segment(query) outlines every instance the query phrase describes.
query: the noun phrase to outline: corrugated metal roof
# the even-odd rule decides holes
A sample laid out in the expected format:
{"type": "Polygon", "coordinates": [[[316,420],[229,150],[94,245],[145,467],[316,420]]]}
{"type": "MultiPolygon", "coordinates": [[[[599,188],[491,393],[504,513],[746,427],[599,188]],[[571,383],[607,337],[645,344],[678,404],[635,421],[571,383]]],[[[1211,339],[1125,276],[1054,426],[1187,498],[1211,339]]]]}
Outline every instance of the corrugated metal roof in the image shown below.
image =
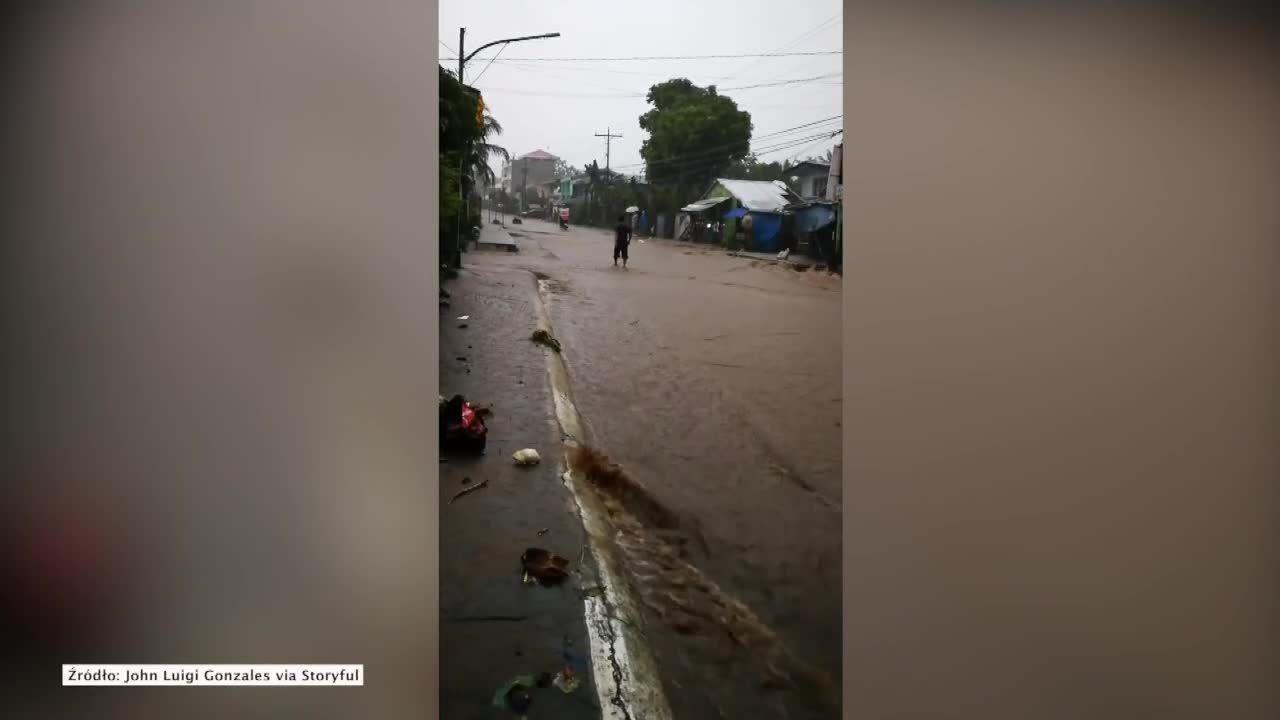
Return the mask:
{"type": "Polygon", "coordinates": [[[700,212],[705,210],[729,199],[728,197],[717,197],[701,200],[681,208],[681,212],[700,212]]]}
{"type": "Polygon", "coordinates": [[[752,211],[759,212],[780,212],[787,204],[799,198],[781,181],[752,181],[725,179],[717,179],[717,183],[723,187],[735,197],[741,205],[752,211]]]}

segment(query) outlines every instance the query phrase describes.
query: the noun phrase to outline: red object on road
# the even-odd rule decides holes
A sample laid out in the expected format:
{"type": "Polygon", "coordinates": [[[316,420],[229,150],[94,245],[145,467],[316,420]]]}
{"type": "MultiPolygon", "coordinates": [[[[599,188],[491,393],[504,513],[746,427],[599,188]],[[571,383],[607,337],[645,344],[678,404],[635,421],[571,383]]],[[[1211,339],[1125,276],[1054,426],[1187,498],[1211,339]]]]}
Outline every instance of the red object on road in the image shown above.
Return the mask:
{"type": "Polygon", "coordinates": [[[441,452],[455,451],[478,454],[484,451],[487,437],[487,428],[473,406],[461,396],[454,396],[450,401],[441,407],[441,452]]]}

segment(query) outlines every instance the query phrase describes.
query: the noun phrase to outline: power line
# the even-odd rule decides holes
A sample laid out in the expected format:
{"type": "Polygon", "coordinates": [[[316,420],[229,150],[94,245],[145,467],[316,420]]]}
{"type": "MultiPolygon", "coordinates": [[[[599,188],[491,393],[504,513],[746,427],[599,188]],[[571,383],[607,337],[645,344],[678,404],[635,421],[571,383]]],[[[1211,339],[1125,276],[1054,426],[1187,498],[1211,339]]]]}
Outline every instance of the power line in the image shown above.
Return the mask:
{"type": "MultiPolygon", "coordinates": [[[[651,78],[655,77],[655,72],[651,70],[643,71],[632,71],[601,67],[587,67],[568,65],[557,66],[524,64],[511,59],[498,60],[499,65],[529,72],[557,73],[562,72],[595,73],[603,73],[651,78]]],[[[733,79],[733,75],[723,75],[721,76],[700,76],[706,81],[721,81],[733,79]]],[[[807,67],[816,63],[810,62],[799,67],[807,67]]],[[[776,80],[765,80],[770,83],[776,80]]],[[[687,78],[692,81],[693,77],[687,78]]]]}
{"type": "MultiPolygon", "coordinates": [[[[648,93],[631,93],[621,92],[609,94],[599,93],[560,93],[524,90],[516,88],[490,87],[486,91],[504,92],[516,95],[523,95],[539,97],[555,97],[589,99],[631,99],[647,97],[648,93]]],[[[830,73],[830,74],[733,87],[715,88],[718,95],[723,93],[816,82],[842,76],[842,73],[830,73]]]]}
{"type": "Polygon", "coordinates": [[[475,77],[471,82],[473,87],[478,83],[481,78],[501,53],[509,45],[503,45],[497,52],[494,57],[494,58],[489,61],[482,70],[480,74],[475,77]]]}
{"type": "MultiPolygon", "coordinates": [[[[777,141],[781,140],[781,136],[791,134],[801,130],[829,123],[842,118],[842,113],[777,131],[752,136],[749,140],[750,144],[766,140],[777,141]]],[[[658,162],[674,162],[685,159],[705,157],[717,157],[725,151],[733,149],[738,143],[731,143],[701,149],[693,152],[675,156],[658,162]]],[[[625,168],[631,168],[645,166],[648,162],[641,162],[619,166],[625,168]]],[[[816,139],[819,135],[812,135],[805,140],[816,139]]]]}
{"type": "MultiPolygon", "coordinates": [[[[620,166],[620,168],[650,167],[659,167],[664,170],[671,171],[702,165],[720,160],[726,152],[734,148],[736,144],[712,148],[707,148],[680,156],[675,156],[654,161],[620,166]]],[[[749,152],[756,155],[766,154],[832,137],[836,134],[825,131],[796,138],[783,138],[775,137],[763,146],[749,147],[749,152]]],[[[754,143],[763,138],[753,138],[748,143],[754,143]]]]}
{"type": "MultiPolygon", "coordinates": [[[[799,137],[783,138],[778,136],[791,133],[802,128],[830,122],[831,118],[821,121],[817,121],[785,130],[754,137],[749,142],[753,145],[772,136],[763,146],[749,147],[749,152],[757,156],[795,147],[814,141],[821,141],[842,133],[842,128],[832,132],[825,130],[799,137]]],[[[733,149],[737,144],[729,144],[718,147],[706,148],[694,152],[662,159],[652,163],[646,162],[621,166],[627,168],[655,165],[672,170],[700,165],[715,161],[723,157],[724,152],[733,149]]]]}
{"type": "MultiPolygon", "coordinates": [[[[842,77],[842,72],[840,73],[833,73],[805,78],[798,78],[789,80],[773,81],[752,85],[722,88],[726,91],[736,91],[749,89],[753,89],[811,82],[830,79],[836,77],[842,77]]],[[[720,92],[723,89],[718,87],[716,92],[720,92]]]]}
{"type": "MultiPolygon", "coordinates": [[[[761,148],[753,149],[752,154],[758,157],[790,149],[808,144],[814,144],[815,137],[819,142],[834,136],[830,134],[818,135],[783,141],[779,143],[761,148]]],[[[672,173],[707,166],[720,160],[722,156],[715,156],[693,159],[679,163],[658,163],[657,166],[661,172],[672,173]]]]}
{"type": "MultiPolygon", "coordinates": [[[[611,62],[699,60],[752,58],[759,57],[788,57],[834,55],[842,55],[843,50],[833,50],[829,51],[794,52],[786,53],[757,53],[706,55],[643,56],[615,57],[570,57],[510,58],[505,61],[509,63],[520,62],[611,62]]],[[[440,59],[456,61],[457,57],[440,59]]],[[[472,58],[476,60],[482,60],[487,58],[472,58]]]]}
{"type": "Polygon", "coordinates": [[[596,133],[594,137],[602,137],[606,138],[606,174],[610,169],[611,140],[615,138],[622,138],[621,134],[611,134],[611,128],[607,128],[606,133],[602,134],[596,133]]]}
{"type": "MultiPolygon", "coordinates": [[[[448,50],[456,55],[457,51],[452,48],[441,40],[438,40],[439,44],[448,50]]],[[[456,57],[452,59],[456,60],[456,57]]]]}
{"type": "Polygon", "coordinates": [[[770,53],[761,56],[744,66],[739,70],[732,74],[734,76],[738,75],[750,68],[755,66],[765,57],[781,57],[785,56],[783,53],[793,47],[826,28],[831,22],[841,18],[843,13],[837,13],[837,14],[825,20],[816,27],[802,34],[787,44],[770,53]]]}

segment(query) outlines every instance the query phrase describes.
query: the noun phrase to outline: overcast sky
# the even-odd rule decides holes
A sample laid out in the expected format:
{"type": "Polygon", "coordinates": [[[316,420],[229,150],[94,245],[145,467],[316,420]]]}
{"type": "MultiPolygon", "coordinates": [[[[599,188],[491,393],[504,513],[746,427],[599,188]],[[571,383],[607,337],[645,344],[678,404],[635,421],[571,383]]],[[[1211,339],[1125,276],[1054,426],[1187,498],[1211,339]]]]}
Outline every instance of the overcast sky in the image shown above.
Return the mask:
{"type": "MultiPolygon", "coordinates": [[[[466,81],[481,89],[491,112],[505,129],[495,142],[517,155],[541,148],[580,167],[595,159],[605,165],[605,140],[593,135],[610,131],[624,136],[612,142],[612,168],[625,173],[641,172],[639,149],[645,137],[637,118],[649,108],[643,96],[651,85],[682,76],[701,86],[715,84],[751,114],[756,137],[839,115],[842,111],[841,55],[618,62],[519,62],[525,58],[578,58],[842,51],[842,4],[840,0],[662,0],[627,4],[610,0],[563,0],[537,3],[506,0],[441,0],[438,54],[446,68],[455,71],[459,27],[466,27],[467,53],[492,40],[558,31],[563,37],[507,45],[492,65],[480,58],[492,57],[498,48],[485,49],[466,66],[466,81]],[[821,80],[735,91],[726,88],[827,75],[821,80]]],[[[753,148],[779,148],[762,154],[766,161],[822,154],[840,138],[805,141],[793,147],[780,147],[842,126],[840,117],[825,123],[753,141],[753,148]]]]}

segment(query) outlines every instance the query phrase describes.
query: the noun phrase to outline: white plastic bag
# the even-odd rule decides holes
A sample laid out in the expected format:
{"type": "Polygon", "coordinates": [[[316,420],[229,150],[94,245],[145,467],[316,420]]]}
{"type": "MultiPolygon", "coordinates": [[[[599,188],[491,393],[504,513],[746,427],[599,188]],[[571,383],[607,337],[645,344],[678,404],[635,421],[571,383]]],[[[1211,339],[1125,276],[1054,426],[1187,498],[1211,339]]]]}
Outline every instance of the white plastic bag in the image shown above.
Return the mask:
{"type": "Polygon", "coordinates": [[[513,455],[513,459],[517,465],[524,466],[531,466],[540,463],[540,457],[537,451],[531,448],[527,448],[516,451],[513,455]]]}

